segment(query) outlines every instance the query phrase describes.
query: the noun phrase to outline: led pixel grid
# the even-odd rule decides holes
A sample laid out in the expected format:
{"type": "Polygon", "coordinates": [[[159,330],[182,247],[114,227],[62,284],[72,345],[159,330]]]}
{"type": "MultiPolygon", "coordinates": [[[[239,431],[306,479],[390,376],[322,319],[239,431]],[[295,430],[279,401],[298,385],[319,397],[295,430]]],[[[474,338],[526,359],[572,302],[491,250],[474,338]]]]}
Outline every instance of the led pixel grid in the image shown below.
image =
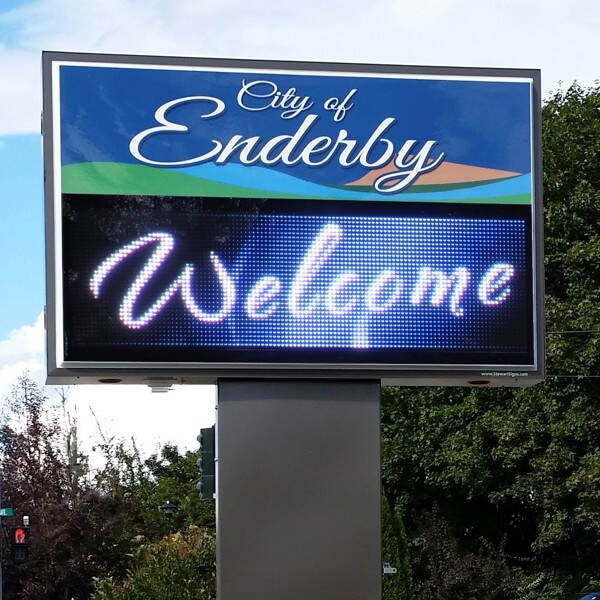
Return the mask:
{"type": "Polygon", "coordinates": [[[323,360],[339,362],[408,363],[454,362],[472,364],[524,362],[532,354],[532,309],[528,210],[518,206],[498,208],[379,203],[368,207],[369,214],[344,210],[340,203],[319,203],[319,214],[312,214],[309,202],[255,200],[242,203],[220,199],[144,198],[93,198],[73,195],[65,199],[64,219],[66,359],[75,360],[117,355],[124,360],[147,360],[165,348],[181,359],[213,361],[232,356],[246,362],[273,362],[323,360]]]}

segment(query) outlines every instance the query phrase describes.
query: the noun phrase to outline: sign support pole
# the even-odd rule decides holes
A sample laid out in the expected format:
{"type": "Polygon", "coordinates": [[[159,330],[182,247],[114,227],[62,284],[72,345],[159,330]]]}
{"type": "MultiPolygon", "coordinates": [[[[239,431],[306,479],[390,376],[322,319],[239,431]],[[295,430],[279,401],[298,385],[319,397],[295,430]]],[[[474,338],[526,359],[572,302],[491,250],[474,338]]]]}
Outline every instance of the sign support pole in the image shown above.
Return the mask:
{"type": "Polygon", "coordinates": [[[373,600],[381,597],[381,578],[380,389],[378,381],[330,381],[220,380],[218,384],[217,437],[217,576],[218,600],[359,600],[373,600]]]}

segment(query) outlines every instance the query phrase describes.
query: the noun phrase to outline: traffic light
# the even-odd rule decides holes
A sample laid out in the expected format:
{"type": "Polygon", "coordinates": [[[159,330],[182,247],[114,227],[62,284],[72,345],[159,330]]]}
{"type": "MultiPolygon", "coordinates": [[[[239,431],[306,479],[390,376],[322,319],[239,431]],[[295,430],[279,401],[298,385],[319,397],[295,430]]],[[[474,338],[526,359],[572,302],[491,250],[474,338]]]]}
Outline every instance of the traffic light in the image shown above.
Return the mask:
{"type": "Polygon", "coordinates": [[[201,472],[201,476],[200,480],[196,486],[202,498],[213,501],[216,488],[215,487],[215,425],[210,428],[203,428],[197,438],[200,443],[200,455],[197,464],[201,472]]]}
{"type": "Polygon", "coordinates": [[[12,527],[11,532],[11,558],[14,563],[23,563],[27,561],[29,556],[29,531],[27,527],[23,526],[18,526],[16,527],[12,527]]]}

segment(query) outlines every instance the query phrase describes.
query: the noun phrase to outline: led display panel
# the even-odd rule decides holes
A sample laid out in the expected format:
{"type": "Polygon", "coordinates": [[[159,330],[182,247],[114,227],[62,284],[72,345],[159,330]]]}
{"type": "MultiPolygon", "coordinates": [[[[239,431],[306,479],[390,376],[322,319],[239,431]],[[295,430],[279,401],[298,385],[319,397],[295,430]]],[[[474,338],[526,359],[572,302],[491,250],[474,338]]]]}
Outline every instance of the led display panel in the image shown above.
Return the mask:
{"type": "Polygon", "coordinates": [[[48,268],[48,382],[53,383],[160,380],[206,382],[222,377],[376,379],[395,384],[452,384],[529,385],[543,378],[539,124],[539,72],[531,71],[227,61],[46,53],[44,57],[44,119],[48,268]]]}

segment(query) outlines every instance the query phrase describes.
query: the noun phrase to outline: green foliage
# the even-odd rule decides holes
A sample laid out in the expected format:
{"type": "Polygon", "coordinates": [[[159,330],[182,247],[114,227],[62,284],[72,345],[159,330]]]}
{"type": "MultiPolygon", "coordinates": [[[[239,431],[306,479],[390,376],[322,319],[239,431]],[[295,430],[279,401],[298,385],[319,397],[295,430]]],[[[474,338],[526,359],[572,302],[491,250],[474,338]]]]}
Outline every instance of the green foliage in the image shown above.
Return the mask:
{"type": "Polygon", "coordinates": [[[509,565],[509,558],[505,551],[505,538],[496,545],[480,538],[476,551],[468,551],[461,547],[460,540],[453,534],[447,521],[441,513],[438,506],[434,505],[432,509],[423,511],[415,518],[419,535],[415,541],[414,558],[415,571],[418,575],[415,587],[415,597],[421,600],[478,600],[482,598],[497,600],[533,600],[538,598],[545,579],[544,577],[528,576],[519,568],[509,565]]]}
{"type": "Polygon", "coordinates": [[[182,532],[167,536],[155,542],[143,545],[139,550],[134,565],[123,583],[117,583],[110,577],[95,580],[95,590],[92,600],[211,600],[216,597],[215,556],[215,541],[214,534],[205,529],[191,526],[182,532]]]}
{"type": "Polygon", "coordinates": [[[60,421],[58,405],[51,406],[43,392],[24,374],[13,388],[13,394],[6,401],[2,427],[0,431],[0,470],[3,476],[2,489],[3,504],[14,508],[14,518],[2,519],[3,525],[20,524],[24,515],[30,516],[30,551],[28,564],[15,566],[7,560],[8,549],[4,544],[4,599],[48,600],[76,596],[84,596],[88,593],[92,576],[99,572],[99,566],[91,549],[93,536],[82,536],[83,531],[89,532],[93,521],[76,481],[76,470],[85,464],[85,459],[65,445],[65,433],[60,421]]]}
{"type": "Polygon", "coordinates": [[[103,542],[98,550],[104,558],[103,571],[120,581],[125,577],[131,565],[131,558],[136,555],[140,544],[156,541],[171,531],[182,531],[193,525],[214,528],[215,518],[213,504],[199,498],[195,485],[199,476],[196,461],[199,452],[187,452],[182,455],[175,446],[167,444],[161,450],[160,455],[155,454],[143,461],[136,449],[127,449],[122,442],[107,440],[99,449],[106,457],[106,468],[96,475],[96,493],[94,497],[108,525],[103,542]],[[166,518],[159,507],[169,500],[177,507],[170,519],[166,518]]]}
{"type": "Polygon", "coordinates": [[[383,600],[409,600],[412,596],[412,570],[410,564],[409,550],[404,525],[401,518],[390,507],[387,498],[383,494],[382,499],[382,559],[398,570],[396,574],[389,576],[384,576],[383,585],[383,600]]]}
{"type": "MultiPolygon", "coordinates": [[[[88,458],[77,451],[76,424],[61,422],[59,404],[51,403],[26,375],[20,378],[7,404],[0,433],[0,465],[3,474],[2,495],[4,504],[15,508],[14,523],[20,523],[23,515],[30,516],[31,547],[29,563],[17,566],[8,561],[8,550],[4,544],[4,600],[62,600],[66,598],[90,598],[94,579],[102,582],[104,594],[112,581],[120,582],[128,578],[133,564],[152,566],[153,552],[162,553],[174,563],[179,555],[183,556],[181,568],[191,570],[201,564],[190,555],[197,550],[206,568],[197,572],[194,582],[198,595],[185,597],[209,598],[214,585],[214,558],[211,553],[215,542],[208,530],[214,526],[214,506],[199,498],[195,487],[198,477],[197,452],[180,453],[176,447],[167,444],[159,453],[143,461],[136,449],[106,436],[96,450],[104,460],[103,467],[93,472],[88,471],[88,458]],[[171,521],[167,520],[158,507],[170,499],[177,507],[171,521]]],[[[4,525],[12,522],[3,518],[4,525]]]]}
{"type": "Polygon", "coordinates": [[[199,456],[199,451],[189,452],[181,456],[176,446],[166,444],[161,450],[160,456],[152,455],[143,464],[143,475],[132,486],[132,492],[138,501],[139,517],[145,526],[159,530],[167,526],[164,517],[156,508],[169,500],[177,506],[169,527],[176,529],[183,529],[192,524],[214,527],[215,523],[214,504],[200,498],[196,490],[196,485],[199,478],[199,471],[196,462],[199,456]]]}
{"type": "Polygon", "coordinates": [[[386,389],[383,394],[382,435],[382,461],[385,490],[404,515],[412,551],[416,598],[515,597],[500,584],[486,591],[484,582],[505,579],[526,598],[551,600],[568,597],[570,593],[594,584],[600,569],[600,226],[600,86],[585,90],[575,85],[551,98],[543,108],[544,215],[547,347],[547,378],[544,383],[523,390],[422,388],[386,389]]]}

